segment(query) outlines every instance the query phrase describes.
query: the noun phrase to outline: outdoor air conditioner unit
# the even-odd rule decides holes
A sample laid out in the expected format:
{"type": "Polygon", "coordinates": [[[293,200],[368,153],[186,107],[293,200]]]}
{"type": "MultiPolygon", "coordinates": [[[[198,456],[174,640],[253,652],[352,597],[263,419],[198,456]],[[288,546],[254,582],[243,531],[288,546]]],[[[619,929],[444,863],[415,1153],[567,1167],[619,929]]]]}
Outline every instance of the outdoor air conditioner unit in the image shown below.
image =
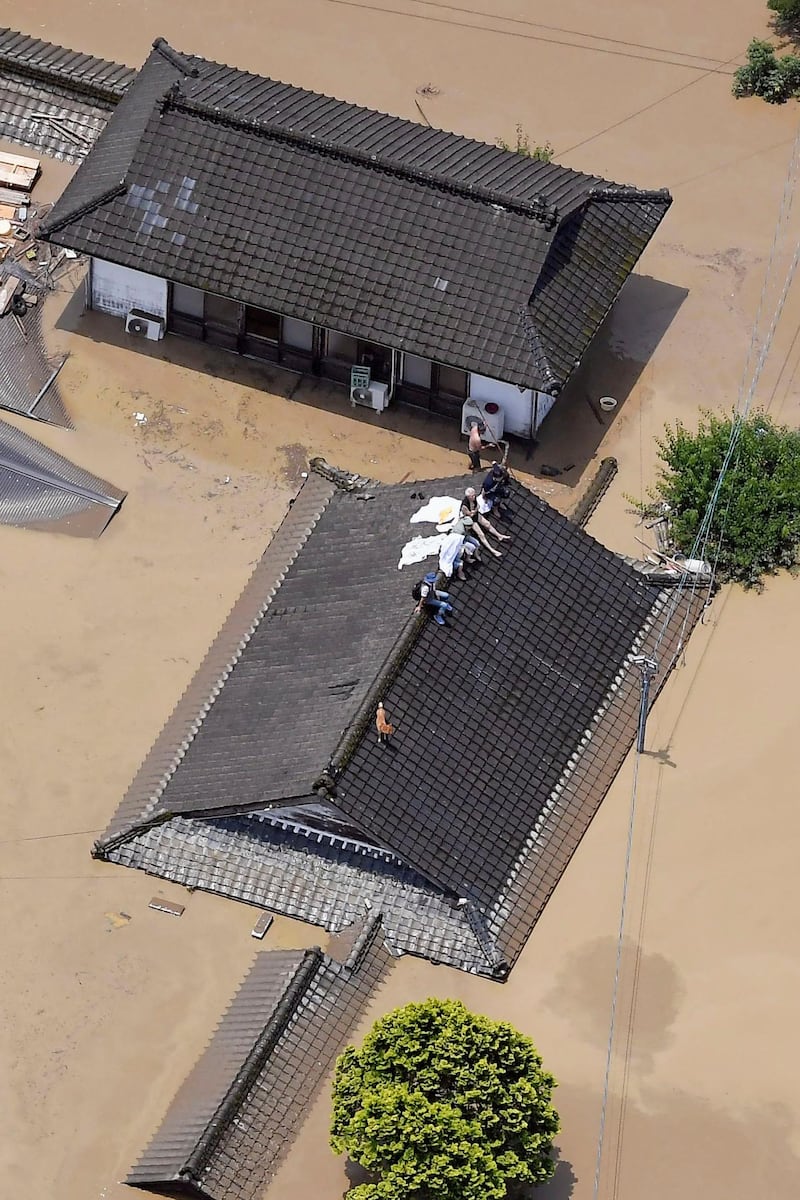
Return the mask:
{"type": "Polygon", "coordinates": [[[371,408],[377,412],[381,412],[388,406],[388,384],[377,381],[371,381],[366,387],[359,386],[351,387],[350,392],[351,404],[371,408]]]}
{"type": "Polygon", "coordinates": [[[159,340],[164,337],[165,325],[163,318],[139,310],[133,309],[126,316],[125,328],[126,332],[132,335],[146,338],[150,340],[159,340]]]}
{"type": "Polygon", "coordinates": [[[486,425],[486,432],[484,436],[484,442],[499,441],[503,438],[504,430],[504,409],[496,402],[490,401],[484,402],[469,398],[464,403],[462,407],[462,434],[468,434],[472,423],[477,420],[483,421],[486,425]]]}

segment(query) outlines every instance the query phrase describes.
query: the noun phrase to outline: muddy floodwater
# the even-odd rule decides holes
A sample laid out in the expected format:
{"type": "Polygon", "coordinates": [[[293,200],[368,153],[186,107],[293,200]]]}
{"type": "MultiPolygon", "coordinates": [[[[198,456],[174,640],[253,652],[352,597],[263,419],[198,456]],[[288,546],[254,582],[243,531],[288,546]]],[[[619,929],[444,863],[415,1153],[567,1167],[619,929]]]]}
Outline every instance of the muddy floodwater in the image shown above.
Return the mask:
{"type": "MultiPolygon", "coordinates": [[[[467,465],[454,427],[404,415],[354,413],[338,392],[177,340],[129,345],[117,321],[82,312],[82,293],[73,284],[48,300],[49,343],[70,355],[59,380],[75,431],[13,422],[129,494],[119,515],[97,542],[0,528],[3,620],[0,1021],[0,1199],[119,1200],[131,1193],[119,1182],[151,1136],[254,957],[252,909],[92,860],[90,850],[287,508],[311,454],[385,481],[440,476],[467,465]],[[156,893],[187,906],[180,921],[146,907],[156,893]]],[[[534,144],[551,143],[558,162],[623,183],[670,188],[675,202],[581,369],[581,387],[548,421],[534,455],[516,449],[512,465],[544,497],[568,512],[604,454],[618,457],[620,472],[591,522],[590,533],[623,554],[640,552],[627,494],[642,495],[656,472],[655,438],[669,419],[695,423],[699,408],[728,409],[739,394],[794,138],[798,109],[731,99],[731,74],[751,37],[767,33],[767,11],[755,0],[650,6],[634,0],[440,3],[429,0],[304,0],[139,2],[32,0],[0,11],[0,24],[138,67],[159,34],[181,49],[481,139],[513,141],[519,123],[534,144]],[[542,463],[571,469],[554,480],[539,475],[542,463]],[[603,394],[619,400],[613,414],[597,408],[603,394]]],[[[759,595],[722,590],[654,709],[640,772],[632,876],[599,1200],[746,1200],[800,1196],[798,876],[795,863],[800,827],[795,764],[800,641],[794,634],[800,585],[783,576],[759,595]]],[[[396,964],[368,1017],[427,994],[455,996],[532,1034],[558,1080],[560,1165],[542,1200],[592,1198],[632,772],[627,762],[504,987],[406,958],[396,964]]],[[[326,1148],[327,1096],[312,1108],[268,1195],[337,1200],[348,1185],[343,1163],[326,1148]]],[[[800,296],[791,289],[754,400],[793,425],[800,416],[800,296]]],[[[799,233],[793,210],[779,238],[763,312],[772,312],[799,233]]],[[[270,946],[327,945],[324,931],[276,917],[270,946]]],[[[56,197],[70,170],[47,164],[38,195],[56,197]]]]}

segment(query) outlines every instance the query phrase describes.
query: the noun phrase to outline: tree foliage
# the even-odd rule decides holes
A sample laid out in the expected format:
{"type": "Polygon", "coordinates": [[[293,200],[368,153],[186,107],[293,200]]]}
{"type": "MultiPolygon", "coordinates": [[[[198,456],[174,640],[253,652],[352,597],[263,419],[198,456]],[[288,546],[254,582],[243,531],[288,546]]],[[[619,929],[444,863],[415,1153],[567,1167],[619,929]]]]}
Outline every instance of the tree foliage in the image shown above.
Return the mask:
{"type": "Polygon", "coordinates": [[[553,1174],[552,1141],[560,1126],[552,1101],[555,1080],[544,1068],[533,1042],[508,1024],[470,1013],[461,1002],[432,1000],[399,1008],[376,1023],[360,1050],[350,1046],[338,1060],[334,1084],[331,1144],[337,1153],[345,1152],[378,1180],[358,1187],[348,1195],[353,1200],[502,1200],[517,1186],[545,1183],[553,1174]]]}
{"type": "Polygon", "coordinates": [[[747,63],[735,71],[732,89],[733,95],[739,98],[754,95],[759,96],[769,103],[781,104],[800,92],[800,57],[792,54],[777,57],[773,46],[769,42],[753,39],[747,48],[747,63]]]}
{"type": "MultiPolygon", "coordinates": [[[[800,542],[800,432],[775,424],[764,412],[756,412],[742,422],[734,455],[723,480],[708,537],[706,556],[716,560],[719,578],[741,581],[747,586],[758,585],[763,575],[797,565],[800,542]]],[[[665,465],[652,498],[669,504],[674,541],[689,555],[718,480],[730,441],[734,417],[721,417],[705,412],[696,433],[689,432],[680,422],[666,429],[664,438],[658,441],[660,459],[665,465]]]]}
{"type": "Polygon", "coordinates": [[[778,23],[784,25],[793,25],[800,21],[800,0],[768,0],[767,7],[775,13],[778,23]]]}

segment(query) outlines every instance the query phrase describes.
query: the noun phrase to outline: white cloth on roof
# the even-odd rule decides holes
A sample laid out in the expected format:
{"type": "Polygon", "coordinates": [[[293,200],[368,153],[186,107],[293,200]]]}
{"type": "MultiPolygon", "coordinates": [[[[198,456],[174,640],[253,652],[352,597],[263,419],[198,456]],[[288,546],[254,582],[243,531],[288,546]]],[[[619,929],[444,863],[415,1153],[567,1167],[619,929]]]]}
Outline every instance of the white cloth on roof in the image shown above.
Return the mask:
{"type": "Polygon", "coordinates": [[[464,542],[464,536],[459,533],[448,533],[443,536],[439,559],[439,567],[447,578],[451,578],[454,570],[455,564],[464,542]]]}
{"type": "Polygon", "coordinates": [[[428,537],[418,536],[413,538],[403,546],[398,564],[398,570],[405,566],[421,562],[428,557],[438,554],[444,539],[443,535],[439,534],[428,537]]]}
{"type": "Polygon", "coordinates": [[[481,492],[477,497],[478,512],[484,515],[491,511],[493,503],[491,500],[486,499],[481,492]]]}
{"type": "Polygon", "coordinates": [[[432,498],[412,515],[410,519],[410,523],[429,522],[440,524],[455,520],[459,513],[460,507],[460,501],[448,496],[437,496],[432,498]]]}

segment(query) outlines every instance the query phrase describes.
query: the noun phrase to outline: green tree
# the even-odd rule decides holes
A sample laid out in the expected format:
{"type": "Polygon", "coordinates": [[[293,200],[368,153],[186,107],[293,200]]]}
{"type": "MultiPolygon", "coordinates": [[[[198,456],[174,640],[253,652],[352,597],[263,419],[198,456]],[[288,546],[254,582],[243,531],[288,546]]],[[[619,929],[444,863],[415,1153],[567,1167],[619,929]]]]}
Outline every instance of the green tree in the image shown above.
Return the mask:
{"type": "Polygon", "coordinates": [[[359,1049],[351,1046],[339,1057],[334,1081],[331,1144],[337,1153],[345,1152],[377,1179],[350,1192],[349,1200],[501,1200],[520,1186],[544,1184],[553,1174],[552,1143],[560,1124],[551,1099],[556,1080],[545,1070],[533,1042],[509,1025],[470,1013],[461,1002],[433,999],[399,1008],[377,1022],[359,1049]]]}
{"type": "Polygon", "coordinates": [[[783,103],[800,92],[800,57],[789,54],[778,58],[772,45],[768,42],[755,39],[749,44],[747,51],[747,63],[735,71],[732,87],[733,95],[738,98],[755,95],[775,104],[783,103]]]}
{"type": "MultiPolygon", "coordinates": [[[[717,573],[723,579],[737,580],[748,586],[758,586],[763,575],[797,565],[800,542],[800,431],[777,425],[764,412],[756,412],[741,422],[735,451],[723,480],[708,534],[706,556],[717,561],[717,573]]],[[[659,456],[665,466],[650,499],[669,504],[674,541],[687,555],[693,546],[719,477],[730,443],[734,418],[705,413],[695,434],[690,432],[679,422],[666,428],[664,439],[658,440],[659,456]]]]}
{"type": "Polygon", "coordinates": [[[767,7],[776,14],[777,24],[790,25],[797,23],[800,19],[800,0],[768,0],[767,7]]]}

